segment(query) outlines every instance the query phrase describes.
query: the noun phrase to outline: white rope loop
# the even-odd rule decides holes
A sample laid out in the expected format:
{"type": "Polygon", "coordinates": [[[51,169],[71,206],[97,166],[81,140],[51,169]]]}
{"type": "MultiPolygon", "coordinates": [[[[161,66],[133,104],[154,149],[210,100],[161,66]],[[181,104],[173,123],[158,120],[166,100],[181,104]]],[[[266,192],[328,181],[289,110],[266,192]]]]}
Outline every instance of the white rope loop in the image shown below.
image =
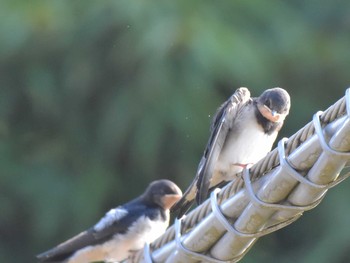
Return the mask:
{"type": "Polygon", "coordinates": [[[201,261],[205,262],[214,263],[228,263],[232,261],[224,261],[218,260],[200,253],[192,251],[187,248],[182,244],[182,240],[181,227],[182,219],[186,216],[184,216],[179,219],[175,219],[175,239],[177,250],[185,255],[190,258],[201,261]]]}
{"type": "MultiPolygon", "coordinates": [[[[310,187],[322,190],[322,189],[326,190],[331,188],[337,185],[349,177],[350,177],[350,173],[348,173],[338,178],[334,181],[330,183],[326,184],[317,184],[309,180],[294,169],[289,162],[286,156],[285,151],[285,143],[286,143],[288,139],[287,138],[283,138],[279,141],[278,145],[278,149],[280,165],[283,171],[285,172],[301,183],[310,186],[310,187]]],[[[348,154],[347,152],[343,152],[340,154],[348,154]]]]}
{"type": "MultiPolygon", "coordinates": [[[[313,119],[313,123],[315,128],[315,132],[317,135],[322,148],[325,153],[332,155],[336,155],[340,157],[350,157],[350,152],[343,152],[335,150],[329,146],[325,139],[320,121],[320,117],[323,112],[322,111],[318,111],[318,112],[314,114],[313,119]]],[[[348,115],[348,117],[346,121],[348,121],[350,115],[348,115]]],[[[347,107],[348,109],[348,104],[347,107]]]]}
{"type": "Polygon", "coordinates": [[[282,138],[279,142],[277,147],[279,156],[279,160],[281,169],[286,173],[301,183],[318,189],[323,189],[327,188],[327,185],[323,185],[314,183],[309,180],[294,169],[289,162],[286,156],[285,151],[285,143],[289,140],[286,138],[282,138]]]}
{"type": "Polygon", "coordinates": [[[252,203],[258,206],[276,210],[285,210],[301,212],[313,209],[315,207],[321,202],[325,193],[321,195],[319,199],[318,199],[314,202],[308,205],[302,206],[289,205],[285,205],[273,203],[266,202],[257,197],[253,189],[250,178],[249,168],[245,167],[243,171],[243,177],[245,185],[245,187],[252,203]]]}
{"type": "Polygon", "coordinates": [[[225,228],[227,231],[233,234],[243,237],[252,238],[256,238],[269,234],[282,228],[292,223],[296,220],[301,216],[301,214],[297,214],[296,216],[291,218],[287,220],[274,225],[268,227],[262,230],[258,231],[254,233],[248,233],[242,232],[238,230],[232,225],[230,223],[222,212],[217,202],[217,197],[218,191],[219,193],[221,189],[217,188],[211,193],[210,200],[211,198],[211,203],[212,211],[214,215],[220,222],[225,228]]]}
{"type": "Polygon", "coordinates": [[[150,248],[149,243],[145,243],[143,251],[144,261],[146,263],[153,263],[153,260],[150,252],[150,248]]]}
{"type": "Polygon", "coordinates": [[[350,117],[350,88],[348,88],[345,93],[346,109],[347,115],[349,119],[350,117]]]}

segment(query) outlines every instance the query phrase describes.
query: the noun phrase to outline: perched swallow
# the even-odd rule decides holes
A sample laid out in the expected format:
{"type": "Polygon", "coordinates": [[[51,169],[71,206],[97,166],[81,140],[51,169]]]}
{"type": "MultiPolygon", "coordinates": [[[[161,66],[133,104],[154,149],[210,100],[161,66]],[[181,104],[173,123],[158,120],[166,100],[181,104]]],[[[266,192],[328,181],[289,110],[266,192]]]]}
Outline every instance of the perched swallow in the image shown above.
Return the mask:
{"type": "Polygon", "coordinates": [[[39,262],[56,262],[83,263],[99,261],[120,261],[127,258],[133,251],[141,249],[145,243],[150,243],[164,233],[169,224],[169,208],[182,197],[182,193],[178,186],[169,180],[158,180],[151,183],[143,194],[139,197],[125,204],[112,209],[108,212],[94,226],[52,249],[37,256],[39,262]]]}
{"type": "Polygon", "coordinates": [[[224,184],[234,179],[236,174],[240,172],[246,165],[255,163],[265,156],[271,149],[279,131],[283,124],[285,117],[288,115],[290,107],[290,96],[284,89],[278,88],[269,89],[263,92],[259,98],[250,98],[250,91],[246,88],[239,88],[235,92],[228,100],[219,107],[211,125],[211,134],[202,158],[199,164],[195,178],[192,183],[183,196],[171,209],[173,211],[178,211],[178,219],[189,210],[195,198],[200,205],[208,196],[209,190],[217,186],[224,184]]]}

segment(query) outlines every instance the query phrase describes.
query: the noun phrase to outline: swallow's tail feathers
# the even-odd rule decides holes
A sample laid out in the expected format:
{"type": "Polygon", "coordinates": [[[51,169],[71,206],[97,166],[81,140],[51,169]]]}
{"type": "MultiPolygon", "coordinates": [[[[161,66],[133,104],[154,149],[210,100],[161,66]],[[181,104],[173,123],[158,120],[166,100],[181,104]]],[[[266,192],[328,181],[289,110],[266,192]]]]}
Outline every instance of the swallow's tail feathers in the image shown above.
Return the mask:
{"type": "Polygon", "coordinates": [[[198,190],[196,194],[196,203],[199,205],[203,203],[207,198],[209,194],[210,185],[211,183],[212,178],[211,174],[210,176],[206,173],[205,175],[203,169],[199,174],[199,178],[197,182],[197,188],[198,190]]]}
{"type": "Polygon", "coordinates": [[[52,256],[46,252],[43,253],[36,256],[36,257],[39,262],[44,263],[62,262],[64,262],[68,257],[72,255],[72,253],[68,253],[60,255],[54,256],[52,256]]]}
{"type": "Polygon", "coordinates": [[[209,190],[212,186],[212,180],[217,181],[218,178],[215,178],[214,173],[215,166],[219,157],[222,147],[225,141],[228,130],[229,129],[226,124],[222,121],[219,128],[220,132],[215,133],[210,140],[205,152],[204,156],[202,158],[198,167],[197,174],[196,176],[198,179],[196,183],[196,187],[197,191],[196,196],[196,201],[198,205],[202,204],[207,198],[209,194],[209,190]]]}
{"type": "Polygon", "coordinates": [[[180,218],[185,214],[186,214],[193,204],[194,203],[194,199],[191,200],[183,199],[181,200],[180,200],[171,208],[171,212],[177,212],[176,218],[177,216],[178,220],[180,218]]]}
{"type": "Polygon", "coordinates": [[[94,245],[98,242],[93,234],[93,229],[89,229],[84,231],[68,240],[51,249],[36,256],[39,262],[62,262],[67,259],[71,256],[78,250],[89,245],[94,245]]]}
{"type": "Polygon", "coordinates": [[[197,191],[197,178],[195,178],[195,179],[183,195],[181,199],[176,203],[175,203],[171,209],[171,212],[176,213],[177,211],[177,218],[181,218],[190,208],[193,204],[195,200],[195,198],[197,191]]]}

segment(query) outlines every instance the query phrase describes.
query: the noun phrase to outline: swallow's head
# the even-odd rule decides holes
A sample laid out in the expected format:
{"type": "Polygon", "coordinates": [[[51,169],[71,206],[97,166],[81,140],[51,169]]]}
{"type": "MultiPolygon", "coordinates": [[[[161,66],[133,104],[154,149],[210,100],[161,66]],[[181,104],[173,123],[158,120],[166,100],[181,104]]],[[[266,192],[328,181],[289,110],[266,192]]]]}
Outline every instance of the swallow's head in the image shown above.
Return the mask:
{"type": "Polygon", "coordinates": [[[144,195],[147,200],[151,203],[155,204],[161,207],[166,210],[173,206],[182,196],[182,192],[178,186],[174,183],[169,180],[163,179],[161,180],[153,181],[148,187],[145,192],[144,195]]]}
{"type": "Polygon", "coordinates": [[[257,106],[260,112],[264,117],[272,122],[283,122],[286,116],[288,115],[290,107],[290,97],[287,91],[281,88],[275,88],[269,89],[264,91],[260,96],[257,101],[257,106]]]}

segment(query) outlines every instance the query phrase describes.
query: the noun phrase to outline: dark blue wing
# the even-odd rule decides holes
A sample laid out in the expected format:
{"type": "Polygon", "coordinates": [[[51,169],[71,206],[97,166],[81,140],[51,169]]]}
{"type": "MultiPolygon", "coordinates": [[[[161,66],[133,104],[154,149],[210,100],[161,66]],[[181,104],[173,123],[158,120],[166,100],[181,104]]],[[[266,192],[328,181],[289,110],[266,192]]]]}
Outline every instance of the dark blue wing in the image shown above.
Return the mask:
{"type": "Polygon", "coordinates": [[[148,207],[139,202],[136,200],[133,202],[131,202],[123,206],[119,207],[128,211],[127,215],[124,216],[110,224],[108,224],[101,229],[97,230],[93,227],[83,232],[72,238],[52,249],[37,256],[40,262],[56,262],[64,260],[68,258],[72,255],[77,251],[87,246],[91,246],[104,243],[111,238],[116,234],[122,234],[126,233],[129,228],[140,216],[144,215],[154,219],[157,217],[161,217],[161,211],[157,208],[148,207]]]}
{"type": "Polygon", "coordinates": [[[196,197],[197,203],[200,204],[207,199],[213,172],[218,159],[222,149],[227,137],[230,127],[234,120],[237,115],[238,111],[249,101],[250,97],[250,93],[248,89],[244,88],[238,88],[235,92],[227,101],[220,106],[213,120],[211,128],[211,134],[208,141],[205,151],[197,171],[198,180],[197,183],[197,189],[198,189],[196,197]]]}

